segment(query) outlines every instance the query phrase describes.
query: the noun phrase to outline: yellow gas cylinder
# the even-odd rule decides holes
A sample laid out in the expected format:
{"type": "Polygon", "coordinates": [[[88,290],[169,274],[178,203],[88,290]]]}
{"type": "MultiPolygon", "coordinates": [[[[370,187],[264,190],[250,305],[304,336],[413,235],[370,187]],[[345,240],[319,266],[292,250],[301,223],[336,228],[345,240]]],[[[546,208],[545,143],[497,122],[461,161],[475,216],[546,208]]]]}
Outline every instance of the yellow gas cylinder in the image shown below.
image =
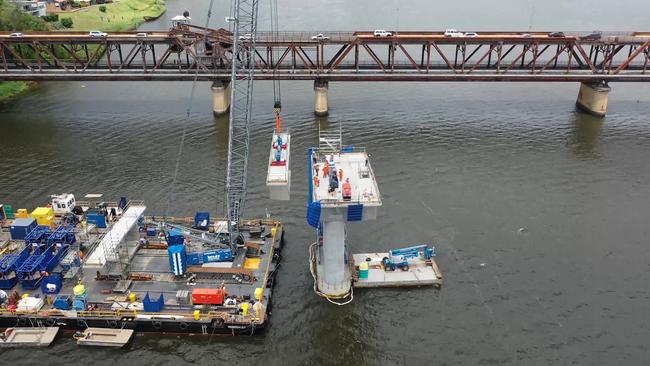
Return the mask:
{"type": "Polygon", "coordinates": [[[195,310],[193,314],[194,320],[197,320],[197,322],[200,318],[200,310],[195,310]]]}
{"type": "Polygon", "coordinates": [[[134,293],[130,293],[129,296],[129,301],[132,303],[136,301],[136,294],[134,293]]]}
{"type": "Polygon", "coordinates": [[[241,303],[242,315],[247,317],[250,304],[247,302],[241,303]]]}
{"type": "Polygon", "coordinates": [[[261,301],[263,296],[263,292],[264,292],[263,288],[256,288],[254,291],[254,296],[256,300],[261,301]]]}
{"type": "Polygon", "coordinates": [[[73,287],[73,294],[76,296],[84,296],[86,293],[85,287],[83,284],[79,284],[73,287]]]}
{"type": "Polygon", "coordinates": [[[277,229],[276,231],[276,227],[273,227],[271,230],[272,237],[275,237],[276,233],[277,229]]]}
{"type": "Polygon", "coordinates": [[[28,218],[29,216],[28,210],[25,208],[22,208],[18,209],[15,215],[15,218],[28,218]]]}

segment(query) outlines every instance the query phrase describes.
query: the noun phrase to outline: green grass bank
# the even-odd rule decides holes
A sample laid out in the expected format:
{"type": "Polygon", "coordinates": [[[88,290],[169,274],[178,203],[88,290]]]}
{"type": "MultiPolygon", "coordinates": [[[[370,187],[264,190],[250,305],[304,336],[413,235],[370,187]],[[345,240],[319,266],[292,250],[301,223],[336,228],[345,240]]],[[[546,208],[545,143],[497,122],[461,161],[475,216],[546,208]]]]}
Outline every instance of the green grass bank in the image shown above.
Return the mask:
{"type": "MultiPolygon", "coordinates": [[[[166,10],[165,0],[118,0],[109,4],[104,4],[106,11],[101,13],[99,5],[90,6],[71,13],[59,13],[59,19],[71,18],[73,22],[73,30],[87,31],[98,30],[109,32],[134,30],[146,21],[155,19],[161,16],[166,10]]],[[[48,30],[48,24],[39,18],[24,13],[5,0],[0,0],[0,31],[20,31],[27,32],[31,30],[48,30]]],[[[39,84],[32,82],[10,82],[0,81],[0,102],[4,102],[19,95],[27,92],[39,84]]]]}

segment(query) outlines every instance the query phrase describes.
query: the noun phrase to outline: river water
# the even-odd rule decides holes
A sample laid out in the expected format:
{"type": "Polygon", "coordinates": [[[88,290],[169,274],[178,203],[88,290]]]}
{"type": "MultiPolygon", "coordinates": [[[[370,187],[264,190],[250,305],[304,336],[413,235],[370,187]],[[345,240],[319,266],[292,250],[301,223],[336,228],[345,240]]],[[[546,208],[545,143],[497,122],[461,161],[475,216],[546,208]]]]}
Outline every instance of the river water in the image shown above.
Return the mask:
{"type": "MultiPolygon", "coordinates": [[[[650,207],[650,85],[613,84],[608,116],[600,120],[574,111],[578,84],[421,83],[330,83],[330,117],[314,118],[312,83],[283,82],[283,115],[294,142],[292,200],[286,203],[270,202],[265,186],[266,162],[273,121],[271,84],[262,81],[256,84],[246,217],[263,216],[266,208],[287,226],[284,260],[278,276],[271,327],[265,336],[252,338],[136,337],[134,342],[121,350],[80,349],[68,338],[45,350],[1,350],[2,363],[16,365],[178,365],[182,364],[293,365],[443,365],[460,364],[565,365],[641,365],[650,363],[647,341],[650,337],[650,257],[648,248],[650,207]],[[307,197],[306,147],[317,144],[318,128],[334,128],[342,123],[345,143],[369,148],[384,202],[377,221],[349,226],[348,239],[353,252],[372,251],[434,241],[446,282],[440,291],[429,288],[356,291],[352,305],[335,307],[314,295],[307,264],[308,246],[315,236],[304,220],[307,197]]],[[[49,194],[71,191],[79,195],[100,192],[108,196],[147,200],[150,214],[166,209],[181,131],[188,123],[180,173],[170,211],[178,215],[191,215],[196,211],[222,209],[228,120],[212,116],[209,83],[198,83],[189,123],[185,119],[191,83],[131,82],[46,83],[36,91],[0,108],[0,202],[30,207],[45,201],[49,194]]],[[[629,0],[618,1],[615,7],[605,1],[513,1],[490,3],[412,1],[408,6],[386,1],[308,3],[280,0],[282,29],[442,29],[451,26],[468,30],[498,29],[591,30],[646,30],[649,5],[629,0]]],[[[188,7],[197,24],[204,24],[207,1],[169,0],[169,12],[143,29],[167,29],[169,19],[188,7]]],[[[217,1],[211,26],[221,26],[229,4],[217,1]]],[[[260,28],[268,26],[268,3],[261,3],[260,28]]]]}

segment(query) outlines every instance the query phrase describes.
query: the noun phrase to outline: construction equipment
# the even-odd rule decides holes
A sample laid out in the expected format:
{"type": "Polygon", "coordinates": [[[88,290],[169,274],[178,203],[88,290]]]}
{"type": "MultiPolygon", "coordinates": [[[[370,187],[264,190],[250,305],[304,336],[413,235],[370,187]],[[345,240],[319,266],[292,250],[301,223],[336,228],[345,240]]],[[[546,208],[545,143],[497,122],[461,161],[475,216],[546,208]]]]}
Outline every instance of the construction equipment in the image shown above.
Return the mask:
{"type": "Polygon", "coordinates": [[[258,0],[234,0],[234,13],[232,17],[227,17],[226,20],[234,24],[232,55],[231,78],[230,82],[231,90],[231,100],[229,122],[228,159],[226,181],[226,200],[227,204],[226,215],[231,249],[234,250],[238,244],[243,244],[239,228],[242,211],[245,202],[251,114],[252,110],[253,78],[255,65],[254,56],[257,33],[258,0]]]}
{"type": "Polygon", "coordinates": [[[405,248],[389,250],[389,256],[382,259],[382,263],[384,267],[385,271],[393,271],[397,268],[407,272],[409,269],[408,259],[415,258],[422,256],[425,260],[429,260],[435,256],[435,248],[424,244],[405,248]]]}

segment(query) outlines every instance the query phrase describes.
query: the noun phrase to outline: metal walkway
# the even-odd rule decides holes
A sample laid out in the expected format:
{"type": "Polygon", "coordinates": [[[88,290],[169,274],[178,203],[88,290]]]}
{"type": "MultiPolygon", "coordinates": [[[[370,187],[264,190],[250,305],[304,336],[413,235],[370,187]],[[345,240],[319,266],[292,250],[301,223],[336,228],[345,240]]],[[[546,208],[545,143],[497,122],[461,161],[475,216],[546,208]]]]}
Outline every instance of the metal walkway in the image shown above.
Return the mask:
{"type": "Polygon", "coordinates": [[[108,232],[104,235],[95,249],[90,254],[86,260],[85,264],[91,266],[102,266],[108,261],[118,261],[117,254],[116,254],[118,246],[124,239],[130,230],[134,227],[138,220],[143,214],[146,208],[145,204],[129,204],[128,208],[124,212],[116,223],[111,226],[108,232]]]}

